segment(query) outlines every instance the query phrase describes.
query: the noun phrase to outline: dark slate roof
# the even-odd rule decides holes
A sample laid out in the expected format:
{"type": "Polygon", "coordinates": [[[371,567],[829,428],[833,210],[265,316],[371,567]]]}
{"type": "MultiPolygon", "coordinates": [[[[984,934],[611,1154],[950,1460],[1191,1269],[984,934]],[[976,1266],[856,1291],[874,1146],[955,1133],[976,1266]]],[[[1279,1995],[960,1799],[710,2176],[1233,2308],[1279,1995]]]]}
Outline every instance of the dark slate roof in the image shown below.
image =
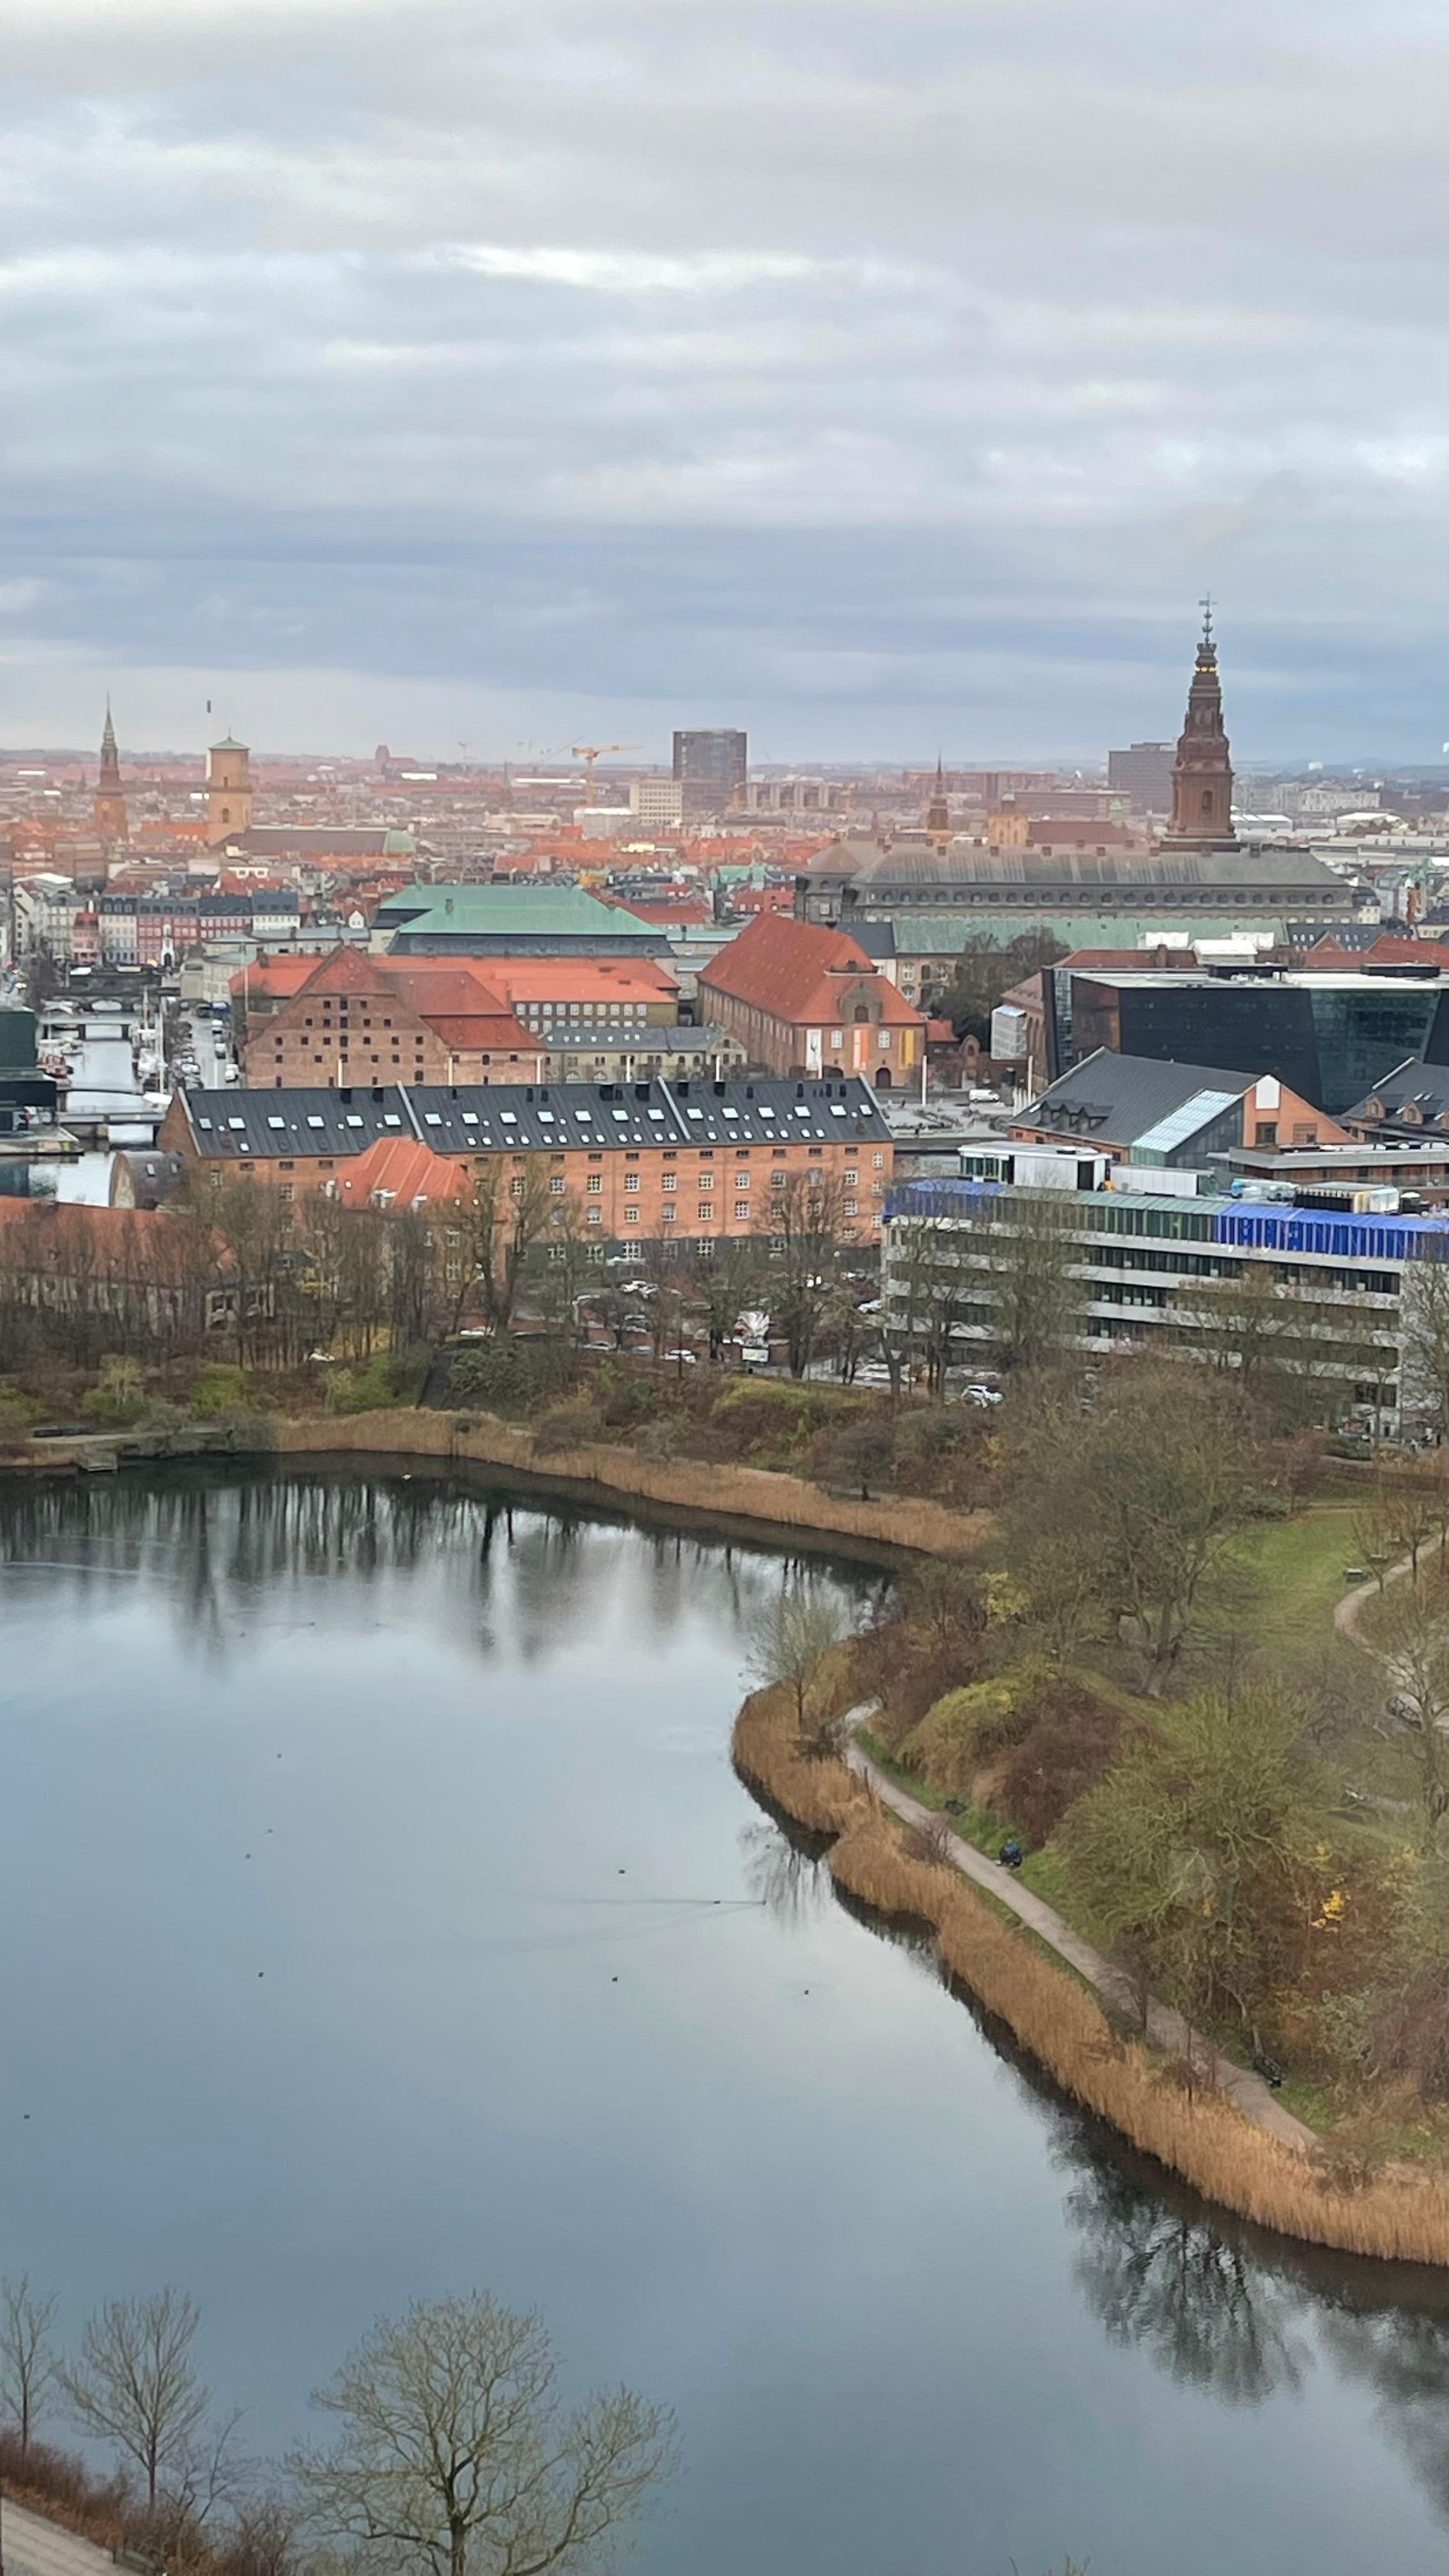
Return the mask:
{"type": "Polygon", "coordinates": [[[1406,1109],[1414,1109],[1423,1123],[1431,1123],[1449,1111],[1449,1066],[1436,1066],[1411,1057],[1377,1082],[1363,1099],[1343,1115],[1355,1121],[1371,1121],[1379,1112],[1369,1104],[1377,1103],[1387,1121],[1402,1119],[1406,1109]]]}
{"type": "Polygon", "coordinates": [[[384,1136],[414,1133],[405,1095],[399,1086],[354,1086],[340,1089],[249,1089],[240,1087],[191,1091],[182,1095],[199,1154],[244,1162],[258,1157],[352,1155],[384,1136]]]}
{"type": "Polygon", "coordinates": [[[1102,1048],[1054,1082],[1014,1124],[1061,1128],[1112,1144],[1130,1145],[1202,1093],[1240,1098],[1256,1078],[1238,1071],[1123,1055],[1102,1048]]]}
{"type": "Polygon", "coordinates": [[[236,1161],[291,1155],[351,1155],[382,1136],[411,1134],[441,1152],[675,1145],[889,1140],[891,1131],[869,1086],[858,1077],[803,1080],[757,1077],[718,1080],[704,1075],[667,1082],[377,1086],[338,1090],[229,1088],[182,1094],[199,1154],[236,1161]]]}
{"type": "Polygon", "coordinates": [[[714,1082],[700,1077],[667,1085],[685,1136],[698,1143],[815,1142],[858,1138],[885,1143],[892,1133],[870,1087],[860,1077],[811,1079],[755,1077],[714,1082]]]}
{"type": "Polygon", "coordinates": [[[408,1095],[418,1136],[442,1153],[493,1148],[564,1150],[610,1145],[634,1146],[674,1141],[674,1124],[663,1085],[648,1082],[595,1085],[581,1083],[479,1086],[408,1086],[408,1095]]]}
{"type": "Polygon", "coordinates": [[[850,923],[850,935],[865,954],[874,960],[893,961],[897,954],[896,926],[892,920],[870,920],[858,922],[853,916],[850,923]]]}

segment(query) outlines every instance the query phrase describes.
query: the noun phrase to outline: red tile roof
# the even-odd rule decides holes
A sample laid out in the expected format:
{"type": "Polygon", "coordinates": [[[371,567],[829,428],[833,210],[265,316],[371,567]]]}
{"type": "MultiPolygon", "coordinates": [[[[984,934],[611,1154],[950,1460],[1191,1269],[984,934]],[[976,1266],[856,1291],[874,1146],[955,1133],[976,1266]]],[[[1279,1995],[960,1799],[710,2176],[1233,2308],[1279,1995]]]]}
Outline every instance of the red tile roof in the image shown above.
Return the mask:
{"type": "Polygon", "coordinates": [[[583,961],[542,957],[509,958],[489,956],[485,962],[487,973],[499,990],[512,1002],[551,999],[596,1000],[614,1004],[630,1001],[675,1001],[678,991],[677,977],[661,963],[651,959],[603,958],[583,961]]]}
{"type": "Polygon", "coordinates": [[[471,1176],[463,1162],[434,1153],[429,1147],[414,1139],[386,1137],[378,1139],[336,1176],[334,1193],[343,1204],[354,1208],[376,1203],[403,1210],[430,1206],[461,1198],[471,1193],[471,1176]]]}
{"type": "Polygon", "coordinates": [[[797,1024],[838,1021],[860,981],[868,979],[879,993],[882,1021],[920,1026],[922,1017],[889,979],[879,975],[869,957],[847,933],[776,914],[759,916],[700,972],[699,984],[776,1019],[797,1024]]]}

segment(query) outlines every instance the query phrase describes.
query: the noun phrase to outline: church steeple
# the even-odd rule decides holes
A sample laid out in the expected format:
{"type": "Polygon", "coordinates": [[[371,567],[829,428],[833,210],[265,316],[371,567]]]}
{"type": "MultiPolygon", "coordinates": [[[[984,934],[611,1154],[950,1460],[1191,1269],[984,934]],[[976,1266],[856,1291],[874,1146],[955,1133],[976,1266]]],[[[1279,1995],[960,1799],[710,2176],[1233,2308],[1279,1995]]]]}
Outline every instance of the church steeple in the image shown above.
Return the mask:
{"type": "Polygon", "coordinates": [[[926,829],[932,836],[949,837],[951,829],[942,758],[938,753],[933,796],[927,811],[926,829]]]}
{"type": "Polygon", "coordinates": [[[1210,595],[1201,602],[1204,617],[1188,699],[1184,729],[1179,739],[1173,773],[1173,797],[1169,839],[1219,847],[1233,846],[1232,811],[1233,779],[1228,738],[1225,731],[1210,595]]]}
{"type": "Polygon", "coordinates": [[[98,836],[105,844],[124,843],[128,837],[128,822],[123,784],[121,777],[118,747],[108,694],[101,745],[98,783],[93,805],[93,819],[98,836]]]}

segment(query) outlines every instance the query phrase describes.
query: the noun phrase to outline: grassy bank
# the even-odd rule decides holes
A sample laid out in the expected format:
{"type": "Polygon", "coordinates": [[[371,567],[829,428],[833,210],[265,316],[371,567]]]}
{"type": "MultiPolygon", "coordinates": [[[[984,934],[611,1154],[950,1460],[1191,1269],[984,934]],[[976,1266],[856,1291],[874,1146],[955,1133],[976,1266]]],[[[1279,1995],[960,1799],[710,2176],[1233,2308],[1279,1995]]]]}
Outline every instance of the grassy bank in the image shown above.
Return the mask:
{"type": "Polygon", "coordinates": [[[451,1462],[473,1462],[549,1476],[641,1503],[660,1503],[705,1514],[848,1537],[938,1556],[966,1557],[979,1545],[987,1525],[985,1516],[906,1496],[883,1496],[870,1501],[831,1493],[801,1477],[774,1471],[684,1459],[652,1460],[627,1447],[600,1443],[572,1447],[540,1446],[530,1433],[490,1415],[457,1415],[400,1407],[380,1412],[283,1420],[275,1425],[271,1449],[283,1456],[416,1455],[451,1462]]]}
{"type": "Polygon", "coordinates": [[[798,1749],[792,1700],[784,1690],[765,1690],[747,1699],[736,1722],[733,1753],[741,1776],[788,1816],[829,1841],[828,1864],[837,1886],[885,1916],[915,1918],[932,1930],[943,1966],[999,2017],[1062,2089],[1211,2200],[1259,2224],[1307,2242],[1374,2257],[1449,2264],[1449,2181],[1403,2169],[1346,2189],[1312,2159],[1257,2131],[1221,2096],[1187,2093],[1140,2048],[1113,2031],[1093,1997],[983,1903],[957,1871],[912,1857],[900,1830],[840,1759],[804,1757],[798,1749]]]}

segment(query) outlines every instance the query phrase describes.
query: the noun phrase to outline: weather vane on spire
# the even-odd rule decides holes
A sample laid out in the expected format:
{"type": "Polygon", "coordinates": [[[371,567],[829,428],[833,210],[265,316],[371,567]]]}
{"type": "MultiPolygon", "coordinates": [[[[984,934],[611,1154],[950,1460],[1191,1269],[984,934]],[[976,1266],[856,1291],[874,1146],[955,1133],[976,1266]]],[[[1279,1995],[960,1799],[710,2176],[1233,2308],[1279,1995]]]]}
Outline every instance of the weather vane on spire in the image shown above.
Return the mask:
{"type": "Polygon", "coordinates": [[[1210,592],[1200,600],[1199,604],[1203,611],[1203,642],[1210,645],[1213,640],[1213,625],[1212,620],[1213,600],[1210,592]]]}

